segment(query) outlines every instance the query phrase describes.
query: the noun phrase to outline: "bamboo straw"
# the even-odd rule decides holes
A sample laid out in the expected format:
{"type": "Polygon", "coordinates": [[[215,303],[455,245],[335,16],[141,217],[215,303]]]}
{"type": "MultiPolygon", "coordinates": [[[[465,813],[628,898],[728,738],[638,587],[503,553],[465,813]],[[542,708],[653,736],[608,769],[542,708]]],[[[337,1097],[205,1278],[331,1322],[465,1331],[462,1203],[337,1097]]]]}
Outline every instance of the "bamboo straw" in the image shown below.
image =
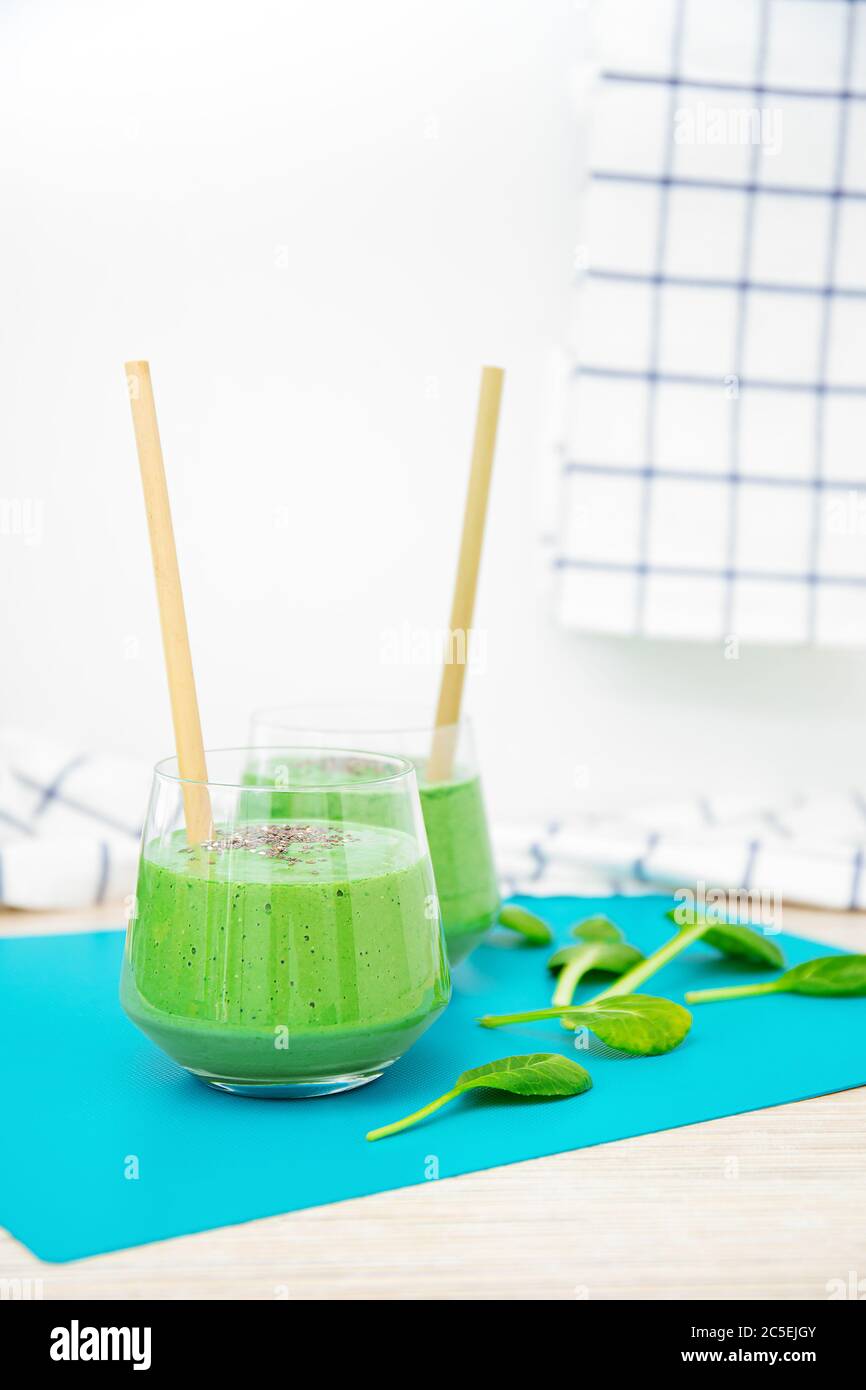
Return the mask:
{"type": "Polygon", "coordinates": [[[212,820],[209,793],[206,784],[207,771],[168,493],[149,367],[145,360],[125,364],[150,539],[180,778],[191,780],[182,784],[188,843],[198,844],[211,838],[212,820]]]}
{"type": "Polygon", "coordinates": [[[456,726],[459,722],[468,650],[485,524],[504,374],[502,368],[485,366],[482,370],[469,481],[465,507],[463,530],[451,612],[449,643],[462,634],[464,641],[462,660],[448,660],[447,652],[443,668],[432,744],[426,779],[432,782],[447,780],[451,773],[455,749],[456,726]]]}

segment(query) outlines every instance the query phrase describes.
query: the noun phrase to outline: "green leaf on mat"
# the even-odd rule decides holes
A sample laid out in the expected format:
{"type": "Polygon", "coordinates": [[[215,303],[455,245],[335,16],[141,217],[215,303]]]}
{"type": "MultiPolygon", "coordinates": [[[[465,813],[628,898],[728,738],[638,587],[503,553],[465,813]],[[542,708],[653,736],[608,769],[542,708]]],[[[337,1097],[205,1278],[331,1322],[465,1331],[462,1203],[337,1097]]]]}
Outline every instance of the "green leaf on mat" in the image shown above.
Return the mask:
{"type": "Polygon", "coordinates": [[[500,911],[498,920],[501,925],[521,935],[530,943],[536,945],[548,945],[553,939],[553,934],[549,926],[540,918],[519,906],[511,904],[504,907],[500,911]]]}
{"type": "Polygon", "coordinates": [[[512,1024],[557,1018],[566,1019],[575,1027],[586,1027],[608,1046],[634,1055],[647,1056],[658,1055],[671,1051],[681,1043],[691,1029],[692,1017],[688,1010],[673,1001],[654,996],[631,994],[575,1005],[554,1007],[519,1013],[483,1016],[478,1021],[482,1026],[490,1028],[512,1024]]]}
{"type": "Polygon", "coordinates": [[[575,923],[571,928],[571,934],[586,941],[618,942],[623,940],[623,933],[610,919],[602,915],[598,915],[587,918],[575,923]]]}
{"type": "Polygon", "coordinates": [[[678,907],[665,913],[678,927],[677,933],[650,955],[628,970],[600,993],[596,999],[632,994],[651,977],[695,943],[703,939],[724,953],[767,968],[778,968],[784,964],[784,957],[777,943],[751,928],[737,924],[713,924],[693,912],[678,907]]]}
{"type": "Polygon", "coordinates": [[[574,970],[580,968],[575,983],[591,972],[620,974],[644,958],[642,952],[625,942],[608,943],[597,941],[560,948],[551,955],[547,963],[549,970],[558,971],[569,965],[574,970]]]}
{"type": "MultiPolygon", "coordinates": [[[[762,932],[746,925],[735,923],[712,923],[707,926],[701,937],[704,942],[727,955],[765,966],[777,968],[784,964],[784,956],[778,944],[762,932]]],[[[697,914],[676,907],[665,914],[682,929],[693,927],[701,920],[697,914]]]]}
{"type": "Polygon", "coordinates": [[[866,955],[852,954],[816,958],[796,965],[774,980],[705,990],[689,991],[685,997],[689,1003],[707,1003],[768,994],[783,993],[828,997],[854,997],[866,995],[866,955]]]}
{"type": "Polygon", "coordinates": [[[463,1072],[449,1091],[421,1109],[389,1125],[370,1131],[366,1137],[371,1141],[390,1136],[408,1128],[458,1096],[474,1089],[492,1089],[526,1097],[566,1097],[578,1095],[591,1088],[592,1080],[588,1072],[576,1063],[558,1054],[535,1053],[507,1057],[463,1072]]]}

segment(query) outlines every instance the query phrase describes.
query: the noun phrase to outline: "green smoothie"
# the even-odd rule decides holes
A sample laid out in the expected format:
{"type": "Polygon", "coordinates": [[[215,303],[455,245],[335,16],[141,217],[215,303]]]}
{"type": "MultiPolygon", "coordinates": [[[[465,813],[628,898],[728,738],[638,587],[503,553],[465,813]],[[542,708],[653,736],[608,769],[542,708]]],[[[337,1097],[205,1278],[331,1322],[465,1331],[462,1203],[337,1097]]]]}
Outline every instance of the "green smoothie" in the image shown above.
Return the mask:
{"type": "Polygon", "coordinates": [[[500,899],[479,777],[468,778],[426,785],[420,780],[419,791],[451,964],[457,964],[477,945],[498,915],[500,899]]]}
{"type": "Polygon", "coordinates": [[[297,1084],[314,1094],[317,1083],[371,1079],[407,1050],[448,1004],[450,985],[428,860],[419,857],[416,840],[401,830],[376,825],[318,820],[258,820],[191,850],[181,836],[145,847],[139,875],[136,913],[128,934],[121,990],[122,1005],[135,1023],[178,1063],[205,1079],[242,1090],[297,1084]]]}
{"type": "MultiPolygon", "coordinates": [[[[449,781],[425,784],[425,764],[416,761],[420,798],[441,909],[450,962],[454,966],[474,948],[497,918],[500,898],[479,777],[459,774],[449,781]]],[[[279,790],[280,764],[251,769],[245,779],[248,785],[263,787],[276,781],[277,787],[264,805],[258,804],[258,814],[270,816],[324,816],[386,826],[399,825],[399,817],[405,813],[405,803],[386,789],[371,788],[359,781],[358,791],[303,790],[303,782],[320,783],[323,775],[322,762],[295,759],[284,770],[285,780],[291,783],[291,790],[279,790]]],[[[328,770],[343,783],[351,783],[356,762],[348,755],[335,767],[328,770]]],[[[358,777],[369,783],[369,763],[357,762],[358,777]]],[[[250,794],[251,805],[262,794],[250,794]]]]}

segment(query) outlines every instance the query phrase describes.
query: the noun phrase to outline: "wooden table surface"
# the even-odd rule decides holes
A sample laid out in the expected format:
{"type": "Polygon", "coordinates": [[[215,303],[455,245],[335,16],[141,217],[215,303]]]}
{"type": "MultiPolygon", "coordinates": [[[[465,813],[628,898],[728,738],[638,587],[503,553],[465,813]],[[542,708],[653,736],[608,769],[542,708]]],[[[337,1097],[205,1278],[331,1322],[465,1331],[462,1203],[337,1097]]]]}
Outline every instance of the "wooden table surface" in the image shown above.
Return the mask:
{"type": "MultiPolygon", "coordinates": [[[[829,1292],[862,1281],[860,1298],[866,1295],[866,1088],[816,1099],[235,1226],[61,1265],[42,1263],[4,1231],[0,1231],[0,1279],[38,1280],[34,1290],[46,1299],[595,1299],[827,1299],[829,1292]]],[[[786,908],[784,929],[853,950],[866,950],[866,916],[786,908]]],[[[116,925],[121,910],[109,905],[98,913],[36,914],[0,912],[0,936],[116,925]]]]}

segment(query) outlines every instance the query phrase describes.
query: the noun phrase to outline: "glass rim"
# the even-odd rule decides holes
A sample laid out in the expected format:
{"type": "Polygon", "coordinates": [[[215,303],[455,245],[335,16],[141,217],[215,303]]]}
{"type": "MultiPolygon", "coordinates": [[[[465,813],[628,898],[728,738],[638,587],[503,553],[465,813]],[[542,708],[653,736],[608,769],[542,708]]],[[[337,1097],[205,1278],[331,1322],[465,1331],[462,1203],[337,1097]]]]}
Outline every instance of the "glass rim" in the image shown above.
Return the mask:
{"type": "MultiPolygon", "coordinates": [[[[241,745],[230,747],[204,749],[205,760],[223,755],[299,754],[308,760],[317,754],[344,760],[351,758],[389,764],[394,770],[383,776],[331,782],[305,782],[297,786],[281,785],[276,790],[310,792],[323,791],[336,792],[396,782],[415,775],[415,765],[411,760],[397,754],[378,753],[373,750],[338,748],[326,746],[284,745],[241,745]]],[[[242,782],[213,779],[184,778],[168,769],[170,765],[179,766],[177,754],[158,760],[153,769],[154,776],[181,786],[197,786],[209,788],[219,788],[246,793],[274,793],[274,784],[262,786],[242,782]]]]}
{"type": "MultiPolygon", "coordinates": [[[[338,703],[318,702],[313,701],[258,707],[252,710],[249,717],[251,725],[264,724],[276,728],[282,726],[295,732],[326,735],[343,733],[356,734],[432,735],[438,727],[443,730],[458,730],[471,728],[471,718],[467,716],[437,727],[434,716],[427,722],[394,722],[387,719],[388,707],[386,702],[381,721],[373,722],[364,718],[343,720],[337,718],[338,713],[347,712],[350,707],[338,703]],[[323,716],[323,722],[287,717],[320,708],[323,716]]],[[[362,716],[380,708],[380,702],[371,701],[366,703],[362,701],[356,707],[362,716]]],[[[394,707],[405,709],[403,704],[394,707]]]]}

